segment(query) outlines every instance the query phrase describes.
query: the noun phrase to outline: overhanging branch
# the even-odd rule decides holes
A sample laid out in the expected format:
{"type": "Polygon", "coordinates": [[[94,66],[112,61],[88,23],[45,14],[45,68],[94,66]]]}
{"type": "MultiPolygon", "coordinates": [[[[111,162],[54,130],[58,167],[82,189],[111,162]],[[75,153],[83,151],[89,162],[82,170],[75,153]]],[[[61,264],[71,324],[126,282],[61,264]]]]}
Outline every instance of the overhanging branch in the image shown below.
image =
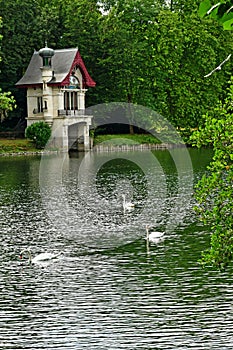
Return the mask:
{"type": "Polygon", "coordinates": [[[218,66],[209,73],[208,74],[204,76],[206,78],[210,76],[216,71],[221,70],[222,65],[223,65],[230,59],[231,55],[230,53],[225,60],[221,62],[218,66]]]}

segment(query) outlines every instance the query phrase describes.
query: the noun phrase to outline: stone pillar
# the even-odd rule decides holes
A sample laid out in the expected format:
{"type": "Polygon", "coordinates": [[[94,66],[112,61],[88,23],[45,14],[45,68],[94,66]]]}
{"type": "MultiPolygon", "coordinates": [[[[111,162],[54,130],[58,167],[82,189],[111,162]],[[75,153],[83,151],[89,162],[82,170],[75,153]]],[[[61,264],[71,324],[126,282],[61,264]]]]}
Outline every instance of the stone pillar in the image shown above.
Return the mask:
{"type": "Polygon", "coordinates": [[[66,119],[65,119],[63,124],[62,141],[62,151],[64,152],[68,152],[69,150],[69,144],[68,127],[68,123],[66,119]]]}
{"type": "Polygon", "coordinates": [[[84,89],[80,89],[80,91],[78,93],[78,108],[79,110],[83,110],[84,112],[85,108],[85,92],[88,90],[84,89]]]}
{"type": "Polygon", "coordinates": [[[84,144],[84,151],[88,151],[90,149],[90,145],[89,130],[89,126],[88,124],[84,124],[83,128],[84,144]]]}
{"type": "Polygon", "coordinates": [[[52,132],[51,141],[52,141],[51,145],[57,149],[63,152],[68,152],[69,148],[68,141],[68,123],[67,119],[63,118],[55,118],[52,127],[52,132]]]}
{"type": "Polygon", "coordinates": [[[47,85],[47,81],[48,82],[52,79],[53,73],[52,74],[52,69],[48,67],[43,67],[41,68],[42,72],[43,89],[42,93],[43,101],[43,111],[45,122],[46,122],[51,126],[53,122],[53,115],[54,113],[53,108],[53,92],[52,88],[47,85]]]}
{"type": "Polygon", "coordinates": [[[64,93],[61,91],[59,91],[57,95],[58,101],[57,100],[58,110],[64,110],[64,93]]]}

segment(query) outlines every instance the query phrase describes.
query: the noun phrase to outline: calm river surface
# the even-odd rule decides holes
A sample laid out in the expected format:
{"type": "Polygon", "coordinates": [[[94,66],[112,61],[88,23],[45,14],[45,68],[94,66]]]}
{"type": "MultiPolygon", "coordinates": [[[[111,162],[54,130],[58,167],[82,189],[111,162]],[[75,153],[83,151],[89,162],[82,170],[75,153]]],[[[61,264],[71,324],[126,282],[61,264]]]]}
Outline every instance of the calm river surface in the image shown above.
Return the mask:
{"type": "Polygon", "coordinates": [[[233,281],[232,270],[221,273],[211,270],[204,271],[197,263],[202,250],[208,247],[209,237],[208,229],[199,223],[193,212],[192,187],[204,172],[211,155],[209,150],[189,150],[192,162],[188,161],[183,149],[177,149],[174,156],[168,151],[154,151],[151,159],[149,154],[94,154],[89,158],[83,155],[63,156],[48,156],[43,160],[39,157],[0,157],[0,223],[1,245],[0,274],[0,349],[41,349],[72,350],[181,349],[232,349],[233,339],[233,281]],[[42,252],[62,253],[56,259],[38,264],[29,265],[26,258],[19,260],[20,250],[30,246],[33,257],[42,252]],[[145,238],[146,224],[157,230],[166,231],[164,240],[147,248],[145,238]],[[124,211],[122,205],[122,194],[135,203],[133,211],[124,211]]]}

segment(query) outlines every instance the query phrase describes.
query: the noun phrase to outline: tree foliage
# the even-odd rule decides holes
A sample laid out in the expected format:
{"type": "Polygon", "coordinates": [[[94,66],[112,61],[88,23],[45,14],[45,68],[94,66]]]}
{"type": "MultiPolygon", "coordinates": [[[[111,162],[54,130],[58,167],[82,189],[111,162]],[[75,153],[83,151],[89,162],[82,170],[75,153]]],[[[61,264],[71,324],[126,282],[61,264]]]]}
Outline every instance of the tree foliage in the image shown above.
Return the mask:
{"type": "Polygon", "coordinates": [[[0,120],[1,122],[7,117],[8,113],[8,112],[13,111],[14,108],[16,108],[16,105],[15,100],[11,93],[12,92],[2,92],[1,88],[0,91],[0,120]]]}
{"type": "Polygon", "coordinates": [[[205,0],[201,2],[199,9],[199,13],[202,18],[206,16],[208,16],[216,20],[223,25],[224,30],[232,30],[233,26],[233,1],[231,0],[221,0],[216,3],[215,1],[214,3],[209,0],[205,0]]]}
{"type": "Polygon", "coordinates": [[[197,13],[200,0],[178,0],[174,1],[156,0],[107,0],[103,1],[91,0],[0,0],[1,14],[4,20],[1,32],[3,36],[2,47],[2,70],[0,74],[1,89],[13,91],[17,99],[17,105],[22,108],[24,95],[14,88],[14,84],[21,78],[27,66],[34,49],[38,50],[46,44],[55,49],[73,47],[78,47],[89,71],[97,84],[94,89],[89,89],[87,95],[87,106],[108,102],[131,102],[151,108],[167,118],[176,126],[195,127],[201,122],[205,110],[210,109],[219,99],[224,100],[226,83],[230,79],[232,64],[230,60],[216,77],[214,74],[210,80],[203,77],[225,58],[226,52],[233,50],[229,32],[224,32],[210,20],[202,21],[197,13]]]}
{"type": "MultiPolygon", "coordinates": [[[[2,122],[7,116],[8,112],[13,110],[16,106],[14,97],[12,96],[10,92],[2,92],[2,90],[0,87],[0,121],[2,122]]],[[[0,29],[2,25],[2,21],[0,16],[0,29]]],[[[2,39],[2,35],[0,35],[0,43],[2,39]]],[[[0,56],[0,60],[1,62],[1,58],[0,56]]]]}
{"type": "Polygon", "coordinates": [[[211,247],[208,251],[204,253],[202,263],[212,265],[222,268],[226,266],[233,258],[233,220],[232,216],[233,210],[233,205],[232,201],[233,195],[233,122],[232,114],[233,110],[233,78],[231,84],[228,90],[228,95],[224,102],[219,103],[212,113],[206,113],[205,123],[204,127],[197,132],[192,137],[198,147],[205,145],[213,147],[214,154],[212,162],[208,168],[208,172],[199,182],[196,196],[198,203],[196,209],[204,223],[210,225],[212,233],[211,236],[211,247]]]}
{"type": "MultiPolygon", "coordinates": [[[[230,79],[230,86],[227,90],[227,96],[223,102],[219,101],[216,107],[205,115],[205,124],[192,136],[192,140],[197,147],[208,146],[212,146],[214,154],[212,161],[207,172],[198,183],[196,195],[197,203],[196,209],[204,223],[210,225],[211,233],[210,247],[207,251],[203,252],[203,257],[201,262],[205,265],[209,265],[223,269],[233,260],[233,220],[232,216],[233,210],[233,185],[233,120],[232,116],[233,110],[233,78],[230,79]]],[[[213,5],[208,1],[203,1],[200,6],[199,11],[202,16],[209,15],[224,25],[224,20],[229,17],[232,5],[230,1],[221,1],[217,4],[213,5]]],[[[219,70],[214,70],[214,75],[219,76],[219,70]]],[[[232,27],[223,25],[226,30],[232,27]]]]}
{"type": "Polygon", "coordinates": [[[98,61],[98,86],[104,86],[106,94],[97,96],[113,101],[122,101],[142,104],[155,110],[171,121],[177,126],[190,127],[196,127],[202,120],[202,116],[207,108],[211,108],[218,100],[224,98],[223,94],[225,83],[230,77],[230,73],[226,67],[220,75],[210,80],[204,79],[204,75],[215,66],[219,59],[224,59],[226,51],[232,50],[232,42],[228,39],[229,35],[221,31],[213,24],[201,20],[198,15],[196,5],[196,11],[188,11],[195,8],[192,1],[177,1],[169,6],[161,3],[149,0],[145,2],[133,0],[113,2],[109,6],[109,13],[102,20],[100,28],[100,45],[102,49],[102,54],[98,61]]]}

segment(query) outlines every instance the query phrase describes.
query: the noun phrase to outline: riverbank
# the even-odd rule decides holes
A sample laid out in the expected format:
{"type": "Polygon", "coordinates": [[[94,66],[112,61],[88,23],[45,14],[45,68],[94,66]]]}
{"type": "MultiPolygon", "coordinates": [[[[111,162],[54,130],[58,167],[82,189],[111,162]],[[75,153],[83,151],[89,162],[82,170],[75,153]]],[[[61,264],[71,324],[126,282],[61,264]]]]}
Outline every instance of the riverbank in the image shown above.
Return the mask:
{"type": "Polygon", "coordinates": [[[0,157],[15,156],[36,155],[38,155],[50,153],[57,153],[57,151],[55,150],[48,151],[43,149],[37,149],[32,142],[26,139],[10,139],[0,138],[0,157]]]}
{"type": "MultiPolygon", "coordinates": [[[[93,143],[93,151],[101,152],[106,151],[127,151],[134,150],[157,149],[168,149],[170,148],[184,146],[184,144],[177,145],[173,144],[165,144],[152,135],[148,134],[136,134],[132,135],[128,134],[119,134],[115,135],[99,135],[94,138],[93,143]]],[[[33,142],[27,139],[14,139],[0,138],[0,156],[6,156],[13,155],[11,156],[21,155],[34,155],[48,153],[44,150],[37,149],[33,143],[33,142]]],[[[57,152],[55,149],[51,152],[57,152]]]]}
{"type": "Polygon", "coordinates": [[[19,153],[28,152],[38,152],[39,150],[35,148],[34,144],[30,141],[26,139],[14,139],[0,138],[0,155],[3,154],[19,153]]]}

